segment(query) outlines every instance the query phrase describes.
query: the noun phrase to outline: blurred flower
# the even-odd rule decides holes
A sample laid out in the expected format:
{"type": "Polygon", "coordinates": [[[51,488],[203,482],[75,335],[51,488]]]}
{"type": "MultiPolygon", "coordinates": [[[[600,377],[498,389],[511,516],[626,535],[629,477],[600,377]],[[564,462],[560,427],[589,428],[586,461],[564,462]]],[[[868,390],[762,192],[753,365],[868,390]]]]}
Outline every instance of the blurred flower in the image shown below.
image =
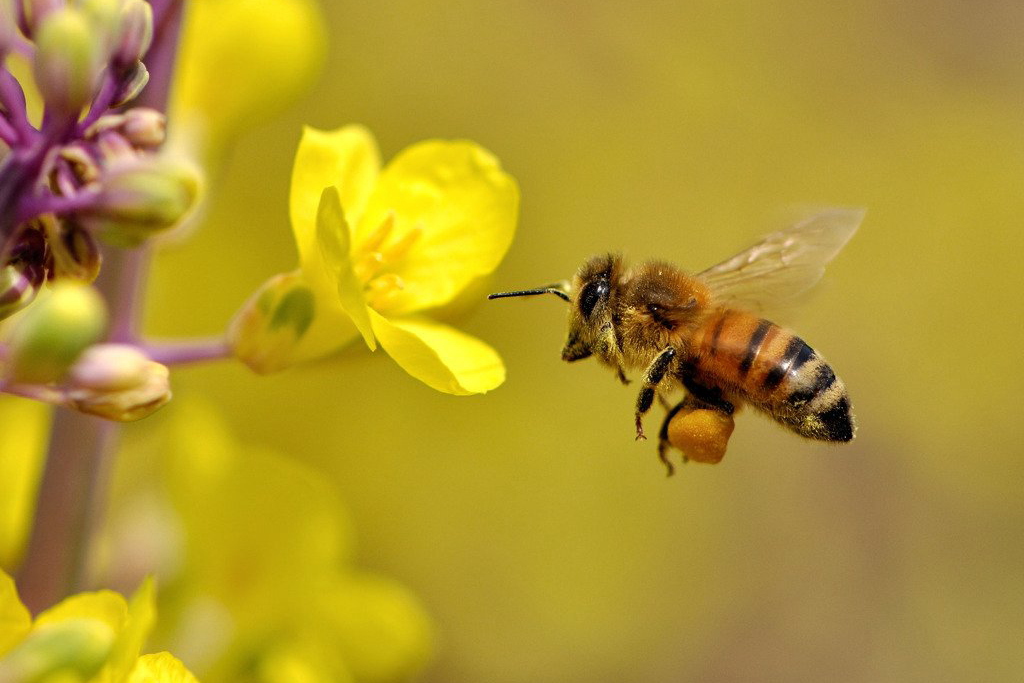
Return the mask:
{"type": "Polygon", "coordinates": [[[195,679],[180,662],[167,653],[140,656],[140,651],[154,621],[153,590],[151,581],[146,580],[128,604],[120,594],[109,591],[99,591],[71,596],[33,619],[18,597],[13,580],[0,570],[0,681],[7,683],[33,683],[39,681],[65,681],[77,683],[194,683],[195,679]]]}
{"type": "MultiPolygon", "coordinates": [[[[270,359],[238,354],[257,371],[274,371],[299,360],[314,358],[334,351],[359,333],[371,350],[379,343],[407,372],[437,390],[460,395],[486,392],[504,381],[504,366],[495,351],[479,340],[421,315],[448,304],[477,279],[492,272],[506,253],[514,232],[518,208],[518,188],[488,151],[469,141],[425,141],[407,148],[381,171],[377,146],[369,131],[359,126],[349,126],[328,133],[307,127],[300,143],[293,171],[289,213],[300,256],[298,276],[315,298],[315,316],[310,328],[295,346],[270,359]]],[[[269,314],[263,324],[271,326],[275,317],[269,314]]],[[[253,313],[251,305],[242,310],[241,316],[253,313]]],[[[247,341],[236,337],[236,350],[247,341]]]]}
{"type": "MultiPolygon", "coordinates": [[[[353,567],[353,532],[336,493],[324,477],[296,462],[262,449],[236,444],[212,411],[197,404],[177,403],[174,421],[162,437],[165,470],[150,479],[164,482],[173,514],[140,513],[140,501],[153,508],[155,497],[132,486],[111,524],[112,534],[107,558],[114,571],[157,572],[167,600],[162,609],[160,639],[208,680],[276,683],[283,680],[334,681],[402,681],[423,668],[432,648],[431,624],[417,598],[397,581],[353,567]],[[168,518],[175,519],[168,534],[168,518]]],[[[132,584],[138,578],[122,574],[115,580],[132,584]]],[[[150,451],[143,464],[126,467],[153,466],[150,451]]]]}
{"type": "Polygon", "coordinates": [[[185,146],[198,157],[210,160],[238,131],[268,118],[309,86],[323,61],[326,39],[317,4],[311,0],[205,0],[187,3],[170,115],[175,124],[172,146],[185,146]]]}
{"type": "Polygon", "coordinates": [[[10,570],[18,564],[35,506],[35,495],[44,460],[42,454],[46,444],[50,413],[46,405],[19,398],[3,396],[0,400],[0,422],[4,431],[3,457],[0,457],[0,567],[10,570]]]}

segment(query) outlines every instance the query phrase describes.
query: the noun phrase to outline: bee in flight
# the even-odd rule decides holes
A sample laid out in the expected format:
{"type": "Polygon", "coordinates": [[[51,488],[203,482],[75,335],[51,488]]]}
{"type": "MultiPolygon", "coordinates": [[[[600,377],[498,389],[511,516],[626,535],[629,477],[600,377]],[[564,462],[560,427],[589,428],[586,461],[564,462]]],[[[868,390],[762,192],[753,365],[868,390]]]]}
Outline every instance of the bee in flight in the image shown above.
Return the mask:
{"type": "Polygon", "coordinates": [[[572,362],[593,356],[613,370],[625,385],[628,371],[643,370],[635,413],[636,439],[646,438],[641,421],[658,396],[668,409],[659,433],[658,455],[672,475],[673,469],[667,453],[672,445],[683,451],[684,459],[719,462],[733,428],[732,414],[746,402],[803,437],[830,442],[851,442],[856,430],[846,387],[822,356],[795,334],[758,315],[765,305],[785,303],[808,290],[821,279],[825,266],[851,238],[863,218],[864,210],[835,208],[821,211],[781,231],[769,235],[754,246],[694,276],[664,261],[649,261],[627,269],[620,255],[597,255],[584,263],[572,280],[534,289],[490,294],[489,299],[552,293],[569,303],[568,332],[561,359],[572,362]],[[664,395],[681,386],[687,395],[672,408],[664,395]]]}

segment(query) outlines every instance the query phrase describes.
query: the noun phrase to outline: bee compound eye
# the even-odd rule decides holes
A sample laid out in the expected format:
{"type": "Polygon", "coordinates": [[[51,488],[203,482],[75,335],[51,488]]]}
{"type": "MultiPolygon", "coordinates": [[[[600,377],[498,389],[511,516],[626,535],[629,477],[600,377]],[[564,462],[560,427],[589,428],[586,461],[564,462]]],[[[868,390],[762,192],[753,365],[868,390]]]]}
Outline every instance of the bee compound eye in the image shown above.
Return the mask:
{"type": "Polygon", "coordinates": [[[592,314],[598,302],[607,297],[609,290],[609,284],[607,280],[602,279],[589,282],[583,289],[580,296],[580,310],[585,318],[589,318],[592,314]]]}

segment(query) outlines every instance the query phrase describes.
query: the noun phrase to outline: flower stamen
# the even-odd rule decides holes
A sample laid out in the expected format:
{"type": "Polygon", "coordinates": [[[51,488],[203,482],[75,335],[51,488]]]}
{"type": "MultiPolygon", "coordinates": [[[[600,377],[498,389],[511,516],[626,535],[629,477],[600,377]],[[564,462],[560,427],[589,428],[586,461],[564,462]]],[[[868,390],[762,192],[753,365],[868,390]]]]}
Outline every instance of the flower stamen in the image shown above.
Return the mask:
{"type": "Polygon", "coordinates": [[[379,251],[375,251],[359,256],[353,267],[357,278],[362,282],[368,282],[379,273],[384,263],[384,257],[379,251]]]}
{"type": "Polygon", "coordinates": [[[396,296],[400,292],[405,289],[405,282],[399,275],[392,273],[386,273],[371,280],[367,285],[366,289],[367,303],[374,309],[379,311],[387,306],[396,296]]]}
{"type": "Polygon", "coordinates": [[[383,252],[384,260],[391,263],[398,261],[406,255],[411,247],[420,237],[423,233],[422,224],[418,224],[404,234],[400,239],[383,252]]]}
{"type": "Polygon", "coordinates": [[[363,242],[359,249],[361,253],[377,252],[389,236],[393,229],[395,222],[395,211],[389,211],[381,223],[363,242]]]}

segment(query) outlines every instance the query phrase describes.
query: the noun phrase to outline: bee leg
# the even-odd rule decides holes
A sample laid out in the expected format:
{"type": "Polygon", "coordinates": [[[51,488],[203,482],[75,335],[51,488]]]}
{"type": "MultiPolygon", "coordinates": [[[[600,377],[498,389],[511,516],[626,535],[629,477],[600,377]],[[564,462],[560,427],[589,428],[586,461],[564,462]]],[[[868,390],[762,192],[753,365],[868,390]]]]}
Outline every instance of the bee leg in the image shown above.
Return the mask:
{"type": "MultiPolygon", "coordinates": [[[[732,415],[735,409],[734,405],[719,396],[715,396],[707,387],[700,387],[708,393],[704,394],[713,399],[711,401],[695,396],[688,386],[688,393],[681,401],[667,412],[663,420],[659,433],[658,456],[668,469],[668,476],[673,475],[674,469],[668,458],[669,449],[673,447],[669,440],[669,427],[673,417],[683,409],[694,410],[712,410],[728,415],[732,415]]],[[[684,452],[681,459],[684,464],[690,460],[684,452]]]]}
{"type": "MultiPolygon", "coordinates": [[[[681,380],[688,394],[688,398],[693,398],[693,408],[707,408],[721,411],[728,415],[732,415],[735,411],[735,405],[723,397],[722,391],[718,388],[708,387],[695,381],[689,377],[683,376],[681,380]]],[[[675,409],[678,410],[680,406],[675,409]]]]}
{"type": "Polygon", "coordinates": [[[635,416],[636,436],[637,440],[646,438],[642,425],[642,418],[651,408],[658,386],[664,378],[668,369],[676,355],[675,347],[669,346],[657,355],[645,371],[642,386],[637,399],[635,416]]]}
{"type": "Polygon", "coordinates": [[[598,338],[593,347],[593,353],[606,364],[615,369],[617,377],[622,384],[627,385],[631,382],[626,376],[622,364],[622,355],[619,349],[617,340],[614,328],[611,324],[607,324],[600,330],[598,338]]]}
{"type": "MultiPolygon", "coordinates": [[[[672,476],[674,473],[674,467],[668,458],[669,449],[671,445],[668,439],[668,430],[671,419],[683,408],[687,405],[691,397],[687,396],[676,405],[667,411],[659,432],[658,456],[667,469],[667,476],[672,476]]],[[[689,460],[684,454],[682,460],[684,464],[689,460]]]]}

